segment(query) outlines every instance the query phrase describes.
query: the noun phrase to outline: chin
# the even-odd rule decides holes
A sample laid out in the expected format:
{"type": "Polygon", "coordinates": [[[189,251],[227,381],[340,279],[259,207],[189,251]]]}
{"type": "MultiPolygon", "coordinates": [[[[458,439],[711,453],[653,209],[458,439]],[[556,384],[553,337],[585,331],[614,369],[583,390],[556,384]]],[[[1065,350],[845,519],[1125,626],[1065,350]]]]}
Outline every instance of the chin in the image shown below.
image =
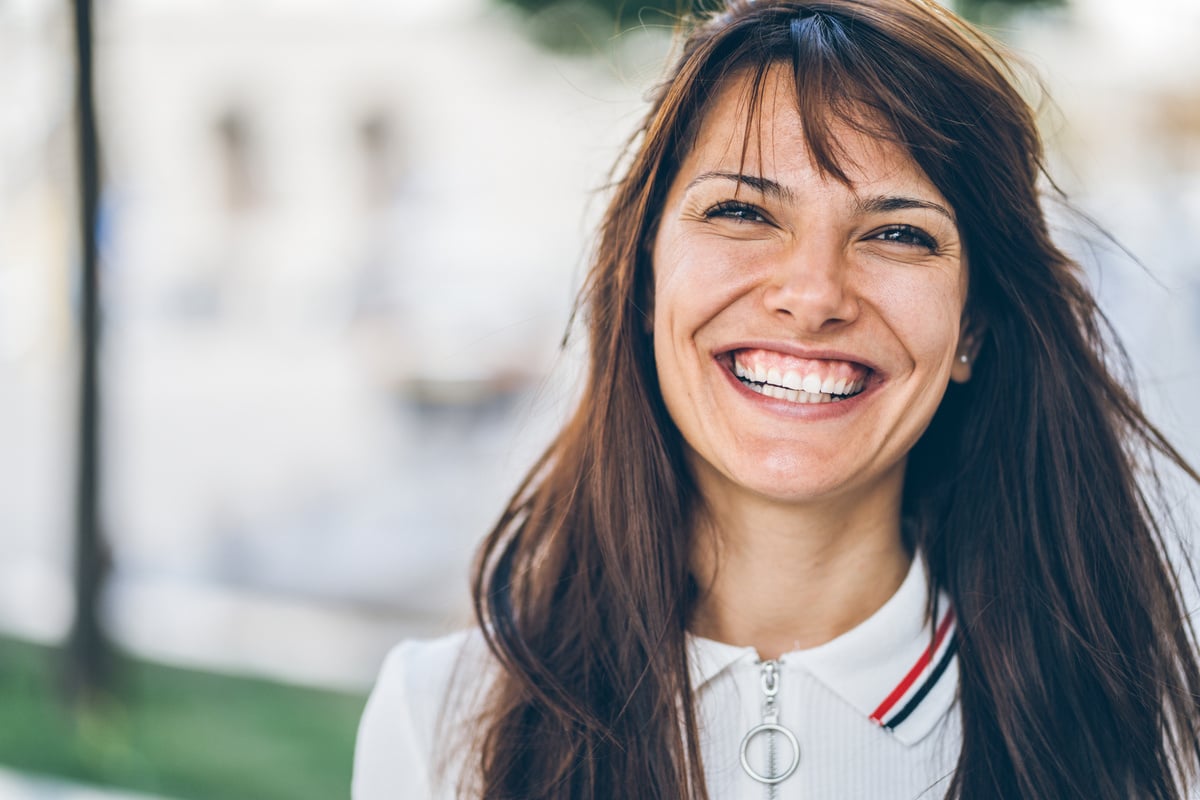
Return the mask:
{"type": "Polygon", "coordinates": [[[738,470],[730,474],[719,476],[718,482],[724,485],[724,490],[754,496],[760,499],[791,505],[827,499],[851,488],[849,477],[830,471],[828,467],[801,459],[791,458],[776,465],[758,463],[754,469],[738,470]]]}

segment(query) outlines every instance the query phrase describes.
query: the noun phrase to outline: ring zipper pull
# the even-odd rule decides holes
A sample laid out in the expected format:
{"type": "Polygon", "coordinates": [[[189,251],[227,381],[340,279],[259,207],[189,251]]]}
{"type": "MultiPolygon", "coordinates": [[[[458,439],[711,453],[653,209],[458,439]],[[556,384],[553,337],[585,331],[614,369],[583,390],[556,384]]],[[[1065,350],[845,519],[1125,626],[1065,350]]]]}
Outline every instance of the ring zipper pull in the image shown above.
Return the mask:
{"type": "Polygon", "coordinates": [[[793,774],[799,765],[800,757],[799,743],[794,733],[779,723],[779,711],[777,702],[780,680],[779,660],[772,659],[761,662],[760,683],[763,695],[762,722],[750,730],[743,738],[740,750],[740,760],[744,771],[754,780],[767,786],[769,800],[775,797],[775,787],[793,774]],[[757,736],[767,735],[767,764],[765,773],[759,773],[749,762],[749,746],[757,736]],[[791,756],[785,768],[780,771],[777,764],[776,737],[781,735],[791,748],[791,756]]]}

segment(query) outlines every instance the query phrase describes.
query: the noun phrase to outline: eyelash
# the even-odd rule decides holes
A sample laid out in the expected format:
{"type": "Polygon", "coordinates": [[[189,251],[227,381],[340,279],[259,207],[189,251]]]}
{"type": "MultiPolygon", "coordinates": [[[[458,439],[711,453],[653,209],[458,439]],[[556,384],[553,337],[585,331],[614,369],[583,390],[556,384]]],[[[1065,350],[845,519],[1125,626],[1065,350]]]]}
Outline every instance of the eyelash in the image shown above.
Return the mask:
{"type": "Polygon", "coordinates": [[[766,215],[759,209],[752,205],[738,201],[722,201],[717,203],[704,212],[705,219],[722,218],[734,219],[740,222],[767,222],[766,215]]]}
{"type": "Polygon", "coordinates": [[[919,246],[935,253],[938,249],[938,244],[933,238],[923,231],[910,225],[892,225],[878,232],[872,238],[906,245],[919,246]]]}

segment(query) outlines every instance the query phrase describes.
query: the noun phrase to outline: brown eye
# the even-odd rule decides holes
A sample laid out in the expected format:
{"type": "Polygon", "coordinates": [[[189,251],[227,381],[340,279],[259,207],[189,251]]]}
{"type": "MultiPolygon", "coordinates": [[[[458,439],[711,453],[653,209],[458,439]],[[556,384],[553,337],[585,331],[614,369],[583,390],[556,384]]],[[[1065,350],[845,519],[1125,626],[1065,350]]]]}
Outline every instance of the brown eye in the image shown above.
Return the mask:
{"type": "Polygon", "coordinates": [[[906,225],[890,226],[876,234],[873,238],[894,243],[922,247],[931,251],[937,251],[937,243],[929,235],[917,228],[906,225]]]}
{"type": "Polygon", "coordinates": [[[704,215],[706,219],[723,218],[747,222],[767,222],[766,218],[759,209],[752,205],[736,201],[724,201],[715,205],[706,211],[704,215]]]}

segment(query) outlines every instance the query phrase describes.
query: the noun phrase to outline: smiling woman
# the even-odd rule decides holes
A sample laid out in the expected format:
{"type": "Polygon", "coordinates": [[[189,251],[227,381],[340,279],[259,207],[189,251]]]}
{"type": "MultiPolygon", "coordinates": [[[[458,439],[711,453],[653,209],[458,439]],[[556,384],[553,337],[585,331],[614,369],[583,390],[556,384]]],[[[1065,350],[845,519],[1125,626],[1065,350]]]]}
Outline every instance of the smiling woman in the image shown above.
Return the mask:
{"type": "Polygon", "coordinates": [[[1050,241],[1037,190],[1042,155],[1033,119],[994,47],[932,0],[745,0],[691,24],[680,57],[657,93],[608,208],[582,304],[589,318],[589,379],[576,413],[524,482],[480,551],[474,583],[478,630],[434,642],[402,644],[388,660],[361,724],[354,798],[913,798],[1185,798],[1200,759],[1200,677],[1190,628],[1156,517],[1153,473],[1138,475],[1147,450],[1199,481],[1108,370],[1102,318],[1075,265],[1050,241]]]}
{"type": "Polygon", "coordinates": [[[909,567],[897,513],[907,454],[928,425],[951,379],[969,378],[969,337],[962,324],[968,277],[957,227],[945,200],[903,149],[842,124],[830,130],[840,149],[841,180],[820,170],[806,146],[792,71],[775,66],[756,84],[751,75],[733,75],[713,101],[666,197],[652,252],[654,358],[662,400],[682,439],[683,458],[717,536],[735,553],[752,554],[776,535],[770,559],[789,559],[794,568],[755,576],[758,567],[735,568],[732,556],[692,561],[693,574],[704,589],[690,626],[694,633],[751,646],[770,658],[798,647],[821,644],[869,615],[893,594],[909,567]],[[736,621],[709,612],[715,599],[738,594],[743,579],[762,584],[773,575],[783,577],[768,608],[752,610],[739,601],[736,621]],[[826,562],[817,571],[805,566],[818,554],[856,565],[853,583],[826,562]],[[817,602],[838,609],[828,620],[805,614],[817,602]],[[760,92],[764,102],[752,119],[749,99],[760,92]],[[746,131],[755,147],[742,148],[746,131]]]}

